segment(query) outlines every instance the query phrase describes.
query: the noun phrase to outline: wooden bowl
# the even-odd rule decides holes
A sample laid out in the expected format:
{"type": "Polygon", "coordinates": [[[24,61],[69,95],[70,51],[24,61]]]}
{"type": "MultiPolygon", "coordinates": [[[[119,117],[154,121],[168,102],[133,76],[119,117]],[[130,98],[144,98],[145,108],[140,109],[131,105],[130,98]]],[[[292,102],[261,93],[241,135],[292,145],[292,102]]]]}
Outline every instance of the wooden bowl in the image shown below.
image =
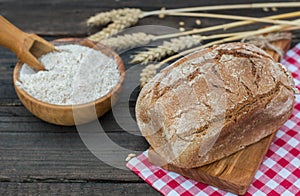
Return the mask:
{"type": "Polygon", "coordinates": [[[54,124],[67,126],[83,124],[94,120],[101,116],[105,113],[110,110],[112,106],[117,100],[121,91],[122,87],[125,77],[125,70],[124,65],[120,57],[115,52],[101,44],[96,44],[91,41],[86,39],[70,38],[63,38],[65,39],[54,40],[52,44],[57,45],[76,44],[89,47],[100,51],[109,57],[113,58],[117,61],[118,67],[120,74],[120,79],[118,83],[109,93],[102,97],[94,101],[85,104],[71,105],[58,105],[46,103],[38,100],[31,96],[23,90],[16,85],[22,65],[22,63],[18,62],[15,67],[13,75],[14,86],[17,94],[19,98],[26,108],[33,114],[39,118],[47,122],[54,124]]]}

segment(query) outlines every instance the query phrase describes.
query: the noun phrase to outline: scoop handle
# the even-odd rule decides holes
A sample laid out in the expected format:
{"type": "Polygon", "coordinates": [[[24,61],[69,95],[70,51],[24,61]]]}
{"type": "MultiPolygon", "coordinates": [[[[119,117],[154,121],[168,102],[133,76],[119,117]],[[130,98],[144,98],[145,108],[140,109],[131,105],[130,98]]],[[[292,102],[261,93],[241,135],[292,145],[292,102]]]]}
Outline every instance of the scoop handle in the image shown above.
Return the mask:
{"type": "Polygon", "coordinates": [[[17,56],[21,51],[22,53],[22,44],[25,38],[28,36],[27,33],[22,32],[22,31],[15,26],[13,25],[2,16],[0,16],[0,27],[1,25],[0,32],[0,45],[1,45],[9,49],[15,53],[17,56]]]}
{"type": "Polygon", "coordinates": [[[2,16],[0,14],[0,45],[10,50],[16,54],[20,61],[24,63],[26,63],[32,67],[37,70],[44,70],[44,68],[42,64],[30,53],[30,49],[34,43],[35,40],[31,38],[31,35],[22,31],[18,28],[12,24],[2,16]]]}

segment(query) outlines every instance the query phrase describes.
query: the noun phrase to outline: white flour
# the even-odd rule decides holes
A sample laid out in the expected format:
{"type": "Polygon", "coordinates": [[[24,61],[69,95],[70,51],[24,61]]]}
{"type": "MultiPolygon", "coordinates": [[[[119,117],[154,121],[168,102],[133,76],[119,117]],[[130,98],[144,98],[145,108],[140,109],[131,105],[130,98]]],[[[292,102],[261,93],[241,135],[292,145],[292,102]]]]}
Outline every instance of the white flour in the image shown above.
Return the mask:
{"type": "Polygon", "coordinates": [[[39,59],[48,71],[42,71],[36,72],[31,69],[28,65],[24,64],[20,72],[19,79],[17,83],[18,87],[24,90],[33,97],[41,101],[53,104],[62,105],[70,105],[81,104],[93,101],[105,95],[118,83],[120,76],[117,64],[115,60],[105,55],[99,51],[87,47],[76,45],[65,45],[55,47],[60,51],[50,53],[43,56],[39,59]]]}

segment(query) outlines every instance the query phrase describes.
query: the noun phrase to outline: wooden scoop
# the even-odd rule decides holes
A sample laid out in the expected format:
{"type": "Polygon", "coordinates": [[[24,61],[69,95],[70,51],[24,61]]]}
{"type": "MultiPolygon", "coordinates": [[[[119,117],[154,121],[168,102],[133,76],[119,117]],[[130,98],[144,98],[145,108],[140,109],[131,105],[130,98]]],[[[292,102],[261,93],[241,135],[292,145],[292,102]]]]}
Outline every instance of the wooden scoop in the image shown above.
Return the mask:
{"type": "Polygon", "coordinates": [[[45,67],[39,62],[38,58],[45,54],[55,50],[55,47],[50,43],[38,36],[34,34],[29,34],[22,31],[18,28],[5,19],[4,17],[0,15],[0,44],[15,53],[20,61],[27,64],[33,68],[38,71],[45,70],[45,67]]]}

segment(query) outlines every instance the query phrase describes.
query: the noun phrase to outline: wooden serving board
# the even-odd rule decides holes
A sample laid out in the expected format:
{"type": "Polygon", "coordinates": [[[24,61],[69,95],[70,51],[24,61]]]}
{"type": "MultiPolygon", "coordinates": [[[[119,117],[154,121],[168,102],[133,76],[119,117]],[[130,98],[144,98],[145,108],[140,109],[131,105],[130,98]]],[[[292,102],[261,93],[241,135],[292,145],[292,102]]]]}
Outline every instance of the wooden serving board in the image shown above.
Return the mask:
{"type": "MultiPolygon", "coordinates": [[[[245,194],[255,175],[268,149],[271,144],[276,133],[276,132],[260,141],[249,146],[242,150],[235,153],[228,157],[224,158],[220,160],[204,166],[196,168],[189,169],[185,169],[179,168],[173,165],[169,165],[163,166],[164,169],[172,171],[187,177],[206,184],[214,186],[226,191],[241,195],[245,194]]],[[[291,40],[281,40],[271,43],[280,48],[285,52],[289,49],[291,40]]],[[[266,50],[276,61],[280,61],[280,56],[274,51],[266,50]]],[[[155,153],[150,147],[149,152],[149,160],[151,163],[151,159],[155,159],[155,153]]]]}

